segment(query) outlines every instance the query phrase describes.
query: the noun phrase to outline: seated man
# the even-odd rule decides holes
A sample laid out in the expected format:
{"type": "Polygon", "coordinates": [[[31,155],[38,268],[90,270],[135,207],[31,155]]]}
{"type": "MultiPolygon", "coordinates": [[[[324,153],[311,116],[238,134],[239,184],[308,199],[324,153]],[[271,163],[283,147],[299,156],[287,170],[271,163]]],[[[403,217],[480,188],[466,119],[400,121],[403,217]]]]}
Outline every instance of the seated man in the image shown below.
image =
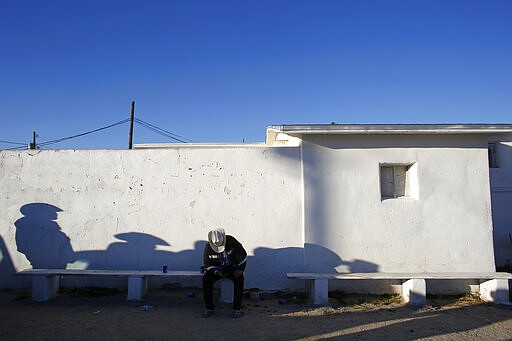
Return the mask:
{"type": "Polygon", "coordinates": [[[212,230],[208,234],[208,242],[205,246],[203,258],[204,258],[205,273],[203,277],[203,293],[205,304],[205,310],[202,317],[208,317],[212,315],[215,307],[213,304],[213,285],[218,279],[227,278],[233,281],[234,285],[233,317],[237,318],[242,316],[241,305],[242,297],[243,293],[244,279],[243,271],[245,270],[247,253],[243,247],[234,237],[225,234],[224,229],[221,228],[212,230]]]}

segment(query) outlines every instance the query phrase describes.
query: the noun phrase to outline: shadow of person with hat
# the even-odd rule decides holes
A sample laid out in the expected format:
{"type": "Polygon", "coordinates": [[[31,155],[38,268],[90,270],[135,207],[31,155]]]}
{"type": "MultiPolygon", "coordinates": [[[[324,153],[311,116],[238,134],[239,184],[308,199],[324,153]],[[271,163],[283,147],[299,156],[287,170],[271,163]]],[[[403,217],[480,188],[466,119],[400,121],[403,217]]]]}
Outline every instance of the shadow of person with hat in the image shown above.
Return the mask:
{"type": "Polygon", "coordinates": [[[68,263],[74,262],[75,258],[75,254],[72,248],[69,237],[63,232],[56,221],[57,217],[57,213],[63,211],[58,207],[45,203],[32,203],[21,206],[20,211],[24,216],[14,223],[16,230],[15,237],[18,251],[24,254],[31,264],[33,268],[64,269],[68,263]]]}

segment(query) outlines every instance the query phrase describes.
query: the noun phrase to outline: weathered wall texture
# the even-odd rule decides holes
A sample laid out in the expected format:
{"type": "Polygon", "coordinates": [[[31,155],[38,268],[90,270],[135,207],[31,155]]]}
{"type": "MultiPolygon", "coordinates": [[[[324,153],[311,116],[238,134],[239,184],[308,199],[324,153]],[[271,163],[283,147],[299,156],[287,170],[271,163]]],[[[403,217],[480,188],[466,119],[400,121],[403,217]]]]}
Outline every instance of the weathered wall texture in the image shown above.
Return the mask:
{"type": "Polygon", "coordinates": [[[0,151],[0,206],[2,210],[0,226],[0,286],[28,285],[28,278],[13,278],[13,272],[30,266],[57,268],[69,267],[127,269],[160,269],[164,263],[173,270],[198,270],[202,262],[202,254],[208,230],[214,227],[223,227],[243,243],[250,255],[246,276],[246,286],[271,289],[287,286],[285,271],[301,271],[303,262],[303,253],[300,150],[296,148],[236,147],[213,148],[177,148],[153,150],[35,151],[0,151]]]}
{"type": "MultiPolygon", "coordinates": [[[[29,267],[66,267],[128,269],[160,269],[163,264],[174,270],[197,270],[202,262],[202,253],[208,229],[221,226],[243,243],[249,254],[246,288],[278,289],[299,287],[304,283],[285,279],[286,272],[302,271],[405,272],[494,271],[494,259],[491,202],[487,156],[487,135],[368,135],[322,136],[308,135],[300,147],[228,146],[180,146],[163,149],[72,151],[0,151],[0,287],[28,286],[28,278],[15,278],[14,271],[29,267]],[[379,166],[383,164],[415,164],[415,197],[381,200],[379,166]]],[[[510,259],[508,237],[511,218],[510,213],[510,187],[511,158],[500,161],[503,168],[491,170],[493,189],[494,217],[501,232],[494,242],[503,260],[510,259]]],[[[502,144],[500,148],[510,151],[510,144],[502,144]]]]}
{"type": "Polygon", "coordinates": [[[305,218],[306,268],[313,270],[331,270],[361,272],[375,271],[390,272],[405,272],[494,271],[489,176],[487,161],[487,141],[485,137],[463,135],[455,136],[406,136],[374,136],[346,136],[342,138],[329,136],[310,136],[304,143],[305,218]],[[418,199],[404,198],[381,200],[379,177],[379,163],[417,164],[418,199]],[[330,250],[329,256],[323,255],[324,250],[330,250]]]}

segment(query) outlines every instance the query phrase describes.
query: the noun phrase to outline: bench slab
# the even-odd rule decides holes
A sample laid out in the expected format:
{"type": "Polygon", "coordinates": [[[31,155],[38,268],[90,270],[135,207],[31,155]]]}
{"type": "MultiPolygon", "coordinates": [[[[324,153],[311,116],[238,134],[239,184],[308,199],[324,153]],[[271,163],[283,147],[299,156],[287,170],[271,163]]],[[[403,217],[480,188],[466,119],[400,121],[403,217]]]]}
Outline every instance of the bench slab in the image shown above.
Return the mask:
{"type": "Polygon", "coordinates": [[[105,270],[73,269],[24,269],[16,273],[19,275],[58,275],[65,276],[63,275],[83,276],[81,275],[89,276],[93,275],[104,276],[161,276],[165,277],[174,276],[181,276],[202,277],[203,274],[199,271],[169,271],[165,273],[161,271],[153,270],[105,270]]]}
{"type": "Polygon", "coordinates": [[[287,277],[291,279],[303,279],[310,282],[310,294],[315,304],[322,305],[328,304],[328,280],[398,280],[402,281],[402,291],[401,295],[405,302],[412,305],[426,305],[426,280],[470,280],[468,279],[480,280],[480,296],[482,300],[499,304],[510,304],[509,297],[509,282],[512,278],[512,274],[504,272],[439,272],[417,273],[390,273],[379,272],[375,273],[287,273],[287,277]]]}
{"type": "Polygon", "coordinates": [[[169,271],[165,273],[161,271],[145,270],[110,270],[68,269],[27,269],[17,272],[17,275],[32,275],[32,299],[36,301],[45,301],[55,296],[59,288],[59,281],[61,276],[121,276],[128,277],[128,287],[127,300],[141,300],[144,295],[147,291],[148,285],[148,278],[152,276],[165,277],[201,277],[204,275],[199,271],[169,271]]]}
{"type": "Polygon", "coordinates": [[[512,274],[505,272],[437,272],[415,273],[394,273],[375,272],[371,273],[287,273],[287,278],[306,279],[342,279],[346,280],[353,279],[362,279],[405,280],[416,278],[419,279],[438,279],[442,280],[461,279],[512,279],[512,274]]]}

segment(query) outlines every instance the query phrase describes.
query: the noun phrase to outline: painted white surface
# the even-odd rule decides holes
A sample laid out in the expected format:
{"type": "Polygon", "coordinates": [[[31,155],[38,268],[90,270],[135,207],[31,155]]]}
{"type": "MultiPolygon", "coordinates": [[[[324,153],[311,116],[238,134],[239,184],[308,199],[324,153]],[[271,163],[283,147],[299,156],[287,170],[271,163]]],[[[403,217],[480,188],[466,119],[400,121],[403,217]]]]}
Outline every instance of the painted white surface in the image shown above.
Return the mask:
{"type": "Polygon", "coordinates": [[[0,205],[2,209],[0,233],[3,242],[1,263],[2,275],[10,272],[11,276],[0,276],[1,286],[28,284],[28,278],[13,278],[12,271],[32,267],[61,267],[101,269],[160,270],[165,263],[170,270],[198,270],[202,262],[202,253],[209,229],[222,226],[242,243],[249,254],[246,276],[246,287],[281,288],[289,284],[284,273],[288,271],[300,271],[302,267],[301,196],[300,150],[296,148],[272,148],[251,146],[244,148],[177,148],[152,150],[34,151],[0,151],[0,205]],[[48,204],[58,207],[62,212],[55,213],[48,204]]]}
{"type": "Polygon", "coordinates": [[[410,279],[406,281],[402,284],[402,297],[407,304],[414,305],[422,306],[426,304],[426,284],[425,279],[420,279],[414,278],[416,279],[410,279]]]}
{"type": "Polygon", "coordinates": [[[509,294],[509,281],[505,279],[495,279],[487,281],[480,284],[480,297],[483,301],[488,302],[493,302],[499,304],[510,305],[509,294]]]}
{"type": "Polygon", "coordinates": [[[305,237],[306,267],[308,271],[328,272],[333,270],[355,272],[463,272],[494,271],[489,180],[487,161],[487,143],[484,137],[468,135],[462,136],[375,136],[310,136],[303,142],[305,195],[305,237]],[[379,178],[379,163],[404,163],[417,164],[417,175],[419,199],[404,198],[381,200],[379,178]]]}
{"type": "MultiPolygon", "coordinates": [[[[0,203],[2,210],[0,229],[0,287],[29,285],[28,278],[14,278],[13,271],[30,267],[56,267],[100,269],[158,270],[167,263],[169,270],[199,270],[208,229],[223,227],[243,243],[249,254],[245,288],[278,289],[303,286],[303,281],[286,279],[286,272],[494,272],[490,190],[486,135],[350,135],[307,135],[300,147],[267,147],[263,145],[231,146],[180,146],[157,149],[73,151],[0,151],[0,203]],[[379,167],[381,163],[414,164],[415,195],[411,198],[381,200],[379,167]]],[[[499,184],[510,184],[509,174],[501,176],[499,184]]]]}

